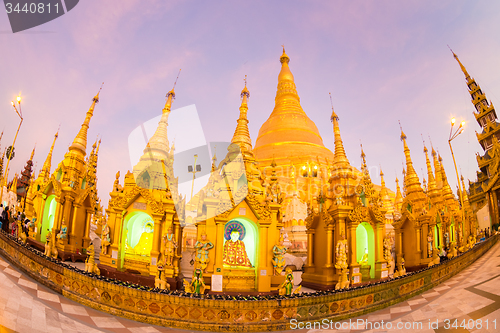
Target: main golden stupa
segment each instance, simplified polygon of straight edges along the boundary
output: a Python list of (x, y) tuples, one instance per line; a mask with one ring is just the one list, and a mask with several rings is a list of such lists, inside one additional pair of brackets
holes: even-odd
[(273, 159), (278, 166), (288, 166), (302, 164), (307, 161), (314, 161), (319, 164), (326, 164), (327, 160), (333, 161), (333, 153), (323, 145), (323, 141), (315, 124), (306, 114), (302, 108), (300, 102), (300, 98), (297, 92), (294, 77), (289, 67), (290, 59), (283, 49), (283, 53), (280, 59), (282, 65), (281, 70), (278, 76), (278, 83), (274, 109), (266, 122), (261, 127), (256, 142), (254, 150), (257, 159), (263, 167), (271, 165)]

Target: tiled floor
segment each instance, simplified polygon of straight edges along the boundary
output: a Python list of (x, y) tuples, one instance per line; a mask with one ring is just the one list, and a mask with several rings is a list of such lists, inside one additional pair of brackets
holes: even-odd
[[(312, 329), (308, 332), (326, 332), (330, 331), (343, 332), (451, 332), (500, 332), (500, 242), (480, 259), (461, 273), (433, 289), (394, 306), (347, 321), (330, 324), (333, 330), (319, 329)], [(0, 333), (7, 332), (83, 332), (87, 333), (98, 332), (188, 332), (188, 331), (176, 330), (135, 322), (97, 311), (74, 302), (36, 283), (11, 266), (0, 255)], [(469, 323), (470, 329), (460, 328), (456, 329), (452, 326), (456, 318), (458, 326), (464, 321)], [(444, 328), (445, 320), (449, 320), (450, 329)], [(473, 327), (473, 323), (478, 324), (481, 319), (482, 327)], [(293, 332), (307, 332), (307, 330), (294, 330)], [(402, 330), (397, 325), (404, 325)], [(388, 325), (392, 325), (392, 329), (388, 329)]]

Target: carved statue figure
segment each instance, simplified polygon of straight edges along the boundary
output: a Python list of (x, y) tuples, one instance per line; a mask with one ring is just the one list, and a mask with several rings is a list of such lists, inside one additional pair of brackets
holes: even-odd
[(195, 260), (196, 264), (195, 268), (199, 268), (204, 272), (209, 262), (209, 250), (213, 248), (214, 248), (214, 244), (207, 240), (207, 236), (204, 232), (201, 236), (201, 240), (198, 240), (194, 246), (196, 251), (196, 256)]
[(106, 221), (102, 228), (101, 241), (101, 253), (103, 254), (107, 254), (107, 252), (108, 248), (111, 243), (110, 233), (110, 229)]
[(157, 271), (155, 279), (155, 288), (162, 289), (170, 290), (170, 285), (167, 281), (166, 279), (166, 275), (164, 274), (164, 270), (163, 266), (159, 265), (157, 267)]
[(394, 273), (394, 277), (397, 277), (406, 275), (405, 261), (403, 257), (402, 257), (400, 262), (397, 265), (398, 269), (397, 272)]
[(35, 227), (36, 217), (32, 219), (28, 224), (29, 231), (30, 233), (34, 232)]
[(462, 230), (462, 225), (460, 222), (458, 229), (458, 238), (459, 244), (462, 244), (463, 237)]
[(123, 188), (119, 183), (120, 172), (118, 171), (116, 175), (116, 178), (113, 185), (113, 192), (118, 192), (122, 193), (123, 192)]
[(274, 269), (274, 275), (281, 275), (281, 273), (286, 263), (285, 261), (285, 257), (284, 257), (287, 251), (287, 249), (284, 245), (284, 240), (283, 235), (280, 235), (279, 243), (273, 246), (273, 257), (272, 261)]
[(184, 279), (184, 283), (185, 291), (189, 293), (202, 294), (204, 294), (205, 288), (206, 288), (203, 279), (203, 277), (201, 269), (197, 268), (198, 269), (195, 269), (191, 283), (190, 283), (185, 280)]
[(26, 233), (24, 232), (24, 228), (22, 226), (22, 222), (20, 221), (18, 221), (18, 240), (19, 240), (24, 244), (26, 243), (27, 237)]
[(299, 293), (301, 289), (301, 286), (300, 286), (294, 290), (293, 291), (294, 284), (294, 280), (293, 273), (291, 269), (292, 268), (287, 268), (286, 271), (286, 275), (285, 280), (279, 287), (279, 295), (290, 295)]
[(388, 273), (390, 277), (392, 277), (394, 273), (395, 263), (394, 265), (394, 260), (392, 254), (392, 239), (389, 234), (387, 234), (383, 241), (384, 251), (384, 260), (387, 261), (388, 269), (389, 267), (389, 271)]
[(444, 235), (445, 240), (445, 244), (447, 248), (448, 247), (450, 243), (449, 238), (449, 234), (447, 230)]
[(433, 234), (431, 230), (430, 229), (427, 238), (428, 247), (427, 248), (427, 258), (431, 258), (433, 254)]
[(365, 252), (362, 257), (359, 263), (361, 265), (368, 265), (368, 252), (367, 248), (365, 248)]
[(339, 275), (339, 280), (335, 288), (336, 290), (340, 289), (349, 288), (350, 282), (348, 278), (348, 265), (347, 263), (348, 245), (343, 231), (341, 235), (341, 240), (338, 241), (336, 248), (336, 262), (335, 267), (341, 271)]
[(61, 229), (57, 235), (57, 243), (61, 245), (63, 245), (65, 240), (67, 239), (67, 227), (65, 221), (65, 220), (63, 217)]
[(449, 251), (446, 258), (451, 259), (457, 256), (457, 251), (455, 242), (452, 242), (450, 246)]
[(100, 271), (95, 262), (95, 252), (93, 243), (92, 244), (92, 241), (87, 249), (87, 257), (85, 263), (85, 271), (91, 273), (98, 275), (100, 275)]
[(165, 265), (169, 267), (173, 266), (173, 259), (175, 254), (175, 250), (177, 247), (177, 242), (175, 241), (172, 227), (170, 226), (167, 233), (163, 236), (164, 250), (165, 248), (164, 257)]
[(348, 266), (347, 263), (348, 246), (347, 241), (345, 238), (345, 234), (342, 232), (341, 236), (341, 240), (338, 241), (336, 248), (336, 262), (335, 267), (338, 269), (347, 269)]
[(53, 236), (51, 231), (49, 229), (46, 235), (46, 237), (45, 250), (44, 255), (56, 259), (58, 255), (58, 251), (56, 247), (55, 246), (55, 235)]
[(230, 234), (230, 239), (225, 242), (223, 252), (223, 264), (228, 266), (237, 267), (246, 267), (250, 268), (253, 267), (250, 261), (246, 252), (245, 245), (243, 241), (239, 239), (240, 233), (237, 229), (233, 229)]

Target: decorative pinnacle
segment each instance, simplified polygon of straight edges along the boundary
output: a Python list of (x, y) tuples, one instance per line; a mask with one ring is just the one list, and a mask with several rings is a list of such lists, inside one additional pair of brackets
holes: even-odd
[(243, 97), (246, 96), (247, 100), (250, 96), (249, 92), (247, 88), (247, 75), (245, 75), (245, 77), (244, 81), (245, 85), (242, 91), (241, 90), (241, 94), (240, 97), (243, 98), (243, 102), (247, 103), (246, 102), (246, 99)]
[(458, 58), (458, 57), (453, 51), (450, 47), (451, 46), (447, 45), (448, 47), (459, 64), (467, 80), (471, 79), (470, 78), (470, 76), (463, 65)]
[(402, 127), (400, 122), (398, 119), (399, 127), (400, 125), (401, 135), (401, 139), (402, 141), (406, 139), (407, 139), (407, 138), (402, 129)]
[(179, 71), (173, 86), (172, 90), (167, 93), (166, 97), (169, 98), (171, 95), (173, 100), (174, 98), (175, 100), (175, 87), (177, 82), (180, 75), (181, 69), (179, 69)]
[(284, 45), (282, 45), (283, 49), (283, 53), (281, 57), (280, 58), (280, 62), (281, 64), (285, 63), (288, 64), (290, 60), (290, 59), (285, 52), (285, 49)]
[(331, 121), (337, 120), (338, 122), (339, 118), (338, 116), (334, 111), (334, 110), (332, 98), (331, 93), (329, 93), (329, 95), (331, 103), (332, 110)]
[(104, 84), (104, 81), (101, 85), (101, 86), (96, 96), (92, 99), (94, 103), (95, 101), (96, 105), (99, 101), (99, 95), (101, 91)]

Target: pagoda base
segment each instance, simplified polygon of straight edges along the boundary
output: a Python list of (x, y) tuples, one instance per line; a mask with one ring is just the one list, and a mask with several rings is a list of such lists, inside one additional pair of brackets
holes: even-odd
[[(99, 264), (97, 265), (100, 270), (100, 275), (109, 278), (141, 285), (154, 288), (155, 286), (155, 276), (150, 275), (146, 275), (136, 274), (132, 272), (128, 271), (120, 271), (113, 267), (106, 266), (106, 265)], [(182, 279), (178, 277), (172, 277), (174, 278), (167, 277), (167, 282), (170, 286), (170, 290), (177, 290), (182, 288)]]

